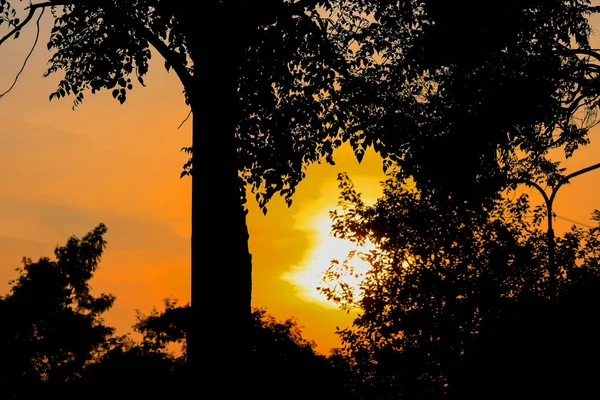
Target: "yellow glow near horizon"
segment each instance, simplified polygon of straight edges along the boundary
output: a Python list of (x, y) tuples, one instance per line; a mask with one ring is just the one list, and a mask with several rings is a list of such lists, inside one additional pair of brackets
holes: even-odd
[[(359, 247), (349, 241), (333, 237), (331, 233), (331, 222), (327, 211), (318, 214), (308, 223), (313, 235), (314, 245), (307, 252), (303, 262), (299, 265), (293, 266), (291, 270), (283, 274), (281, 278), (295, 285), (298, 295), (306, 301), (315, 303), (330, 308), (338, 308), (336, 304), (326, 298), (317, 288), (324, 285), (323, 278), (324, 274), (334, 259), (343, 262), (351, 250), (367, 251), (373, 247), (369, 242), (363, 247)], [(349, 285), (358, 293), (358, 289), (362, 276), (371, 267), (368, 263), (355, 257), (352, 264), (355, 268), (353, 276), (343, 276), (343, 282)]]

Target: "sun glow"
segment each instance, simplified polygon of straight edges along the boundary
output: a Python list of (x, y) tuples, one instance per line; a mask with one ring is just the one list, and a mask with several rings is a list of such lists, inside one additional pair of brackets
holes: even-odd
[[(333, 301), (329, 301), (317, 288), (326, 284), (323, 280), (324, 274), (331, 264), (331, 260), (338, 260), (341, 264), (352, 250), (365, 251), (372, 249), (372, 245), (368, 243), (363, 247), (359, 247), (349, 241), (336, 238), (332, 236), (331, 231), (332, 222), (329, 218), (327, 211), (317, 215), (309, 222), (308, 227), (313, 235), (314, 245), (307, 252), (303, 262), (299, 265), (294, 266), (281, 277), (295, 286), (298, 295), (306, 301), (313, 302), (323, 306), (334, 308), (338, 307)], [(343, 276), (342, 281), (356, 290), (361, 282), (361, 276), (371, 267), (368, 263), (355, 257), (351, 260), (354, 267), (354, 274), (350, 276)]]

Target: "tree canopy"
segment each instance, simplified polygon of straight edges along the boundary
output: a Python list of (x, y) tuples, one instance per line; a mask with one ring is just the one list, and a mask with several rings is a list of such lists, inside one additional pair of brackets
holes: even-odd
[[(574, 323), (587, 330), (585, 321), (598, 304), (593, 296), (577, 298), (578, 289), (585, 288), (590, 295), (599, 276), (600, 227), (582, 230), (575, 226), (556, 241), (556, 260), (559, 271), (558, 293), (553, 302), (548, 302), (547, 289), (549, 283), (546, 232), (540, 225), (546, 209), (539, 207), (531, 208), (527, 195), (498, 199), (487, 212), (458, 210), (454, 203), (441, 201), (395, 178), (385, 182), (383, 196), (372, 206), (365, 205), (346, 175), (340, 177), (340, 209), (333, 213), (333, 234), (361, 245), (368, 239), (375, 249), (359, 253), (358, 257), (369, 263), (370, 269), (364, 273), (359, 289), (344, 284), (344, 277), (356, 273), (352, 259), (333, 263), (325, 278), (330, 283), (321, 290), (344, 308), (356, 309), (360, 312), (351, 327), (338, 331), (344, 345), (344, 350), (357, 374), (356, 388), (365, 399), (412, 397), (441, 398), (459, 393), (473, 393), (469, 387), (473, 374), (501, 386), (501, 379), (478, 371), (485, 365), (501, 374), (503, 369), (493, 360), (506, 365), (520, 360), (517, 349), (523, 349), (525, 341), (543, 331), (534, 323), (518, 326), (537, 313), (543, 326), (562, 326), (550, 336), (557, 339), (558, 332), (570, 331), (568, 314), (581, 311), (586, 315)], [(546, 349), (540, 344), (535, 351), (565, 354), (568, 344), (549, 341), (542, 341), (555, 349)], [(485, 359), (503, 354), (492, 350), (506, 341), (511, 357)], [(560, 367), (555, 361), (543, 370)], [(547, 386), (553, 381), (541, 374)], [(524, 362), (530, 362), (527, 354), (522, 354)], [(591, 340), (581, 346), (593, 346)], [(530, 382), (530, 391), (536, 386)]]
[[(84, 3), (73, 0), (35, 3), (28, 7), (29, 14), (23, 19), (7, 1), (2, 3), (0, 22), (9, 26), (13, 35), (19, 32), (39, 8), (51, 8), (55, 21), (47, 47), (53, 51), (47, 73), (65, 72), (51, 98), (74, 95), (74, 106), (82, 102), (85, 92), (108, 90), (122, 103), (136, 84), (143, 85), (153, 47), (165, 60), (165, 67), (179, 75), (187, 104), (211, 95), (193, 84), (202, 72), (197, 61), (210, 57), (210, 48), (198, 48), (202, 35), (213, 33), (214, 51), (228, 44), (226, 60), (232, 63), (229, 79), (236, 89), (235, 110), (229, 110), (237, 137), (238, 165), (245, 183), (253, 187), (263, 208), (274, 193), (280, 193), (289, 201), (308, 164), (325, 158), (331, 162), (333, 149), (349, 139), (359, 159), (371, 145), (384, 157), (384, 167), (399, 162), (405, 175), (414, 177), (419, 184), (440, 187), (496, 182), (508, 168), (514, 168), (517, 154), (524, 154), (517, 169), (529, 177), (554, 168), (545, 156), (549, 150), (562, 147), (567, 155), (586, 142), (588, 129), (596, 122), (591, 113), (599, 101), (596, 86), (598, 53), (590, 46), (588, 17), (599, 10), (588, 0), (568, 2), (511, 0), (500, 7), (468, 0), (452, 5), (440, 0), (414, 0), (406, 2), (353, 0), (268, 1), (258, 5), (244, 0), (233, 1), (227, 13), (229, 26), (238, 26), (235, 46), (221, 34), (220, 22), (208, 23), (202, 32), (195, 29), (186, 2), (97, 0)], [(218, 15), (226, 5), (205, 4), (207, 15)], [(462, 157), (454, 157), (465, 148), (471, 149)], [(191, 172), (191, 161), (185, 165), (184, 174)]]
[(62, 386), (77, 379), (87, 365), (99, 358), (115, 329), (106, 325), (101, 316), (114, 304), (114, 297), (107, 294), (91, 295), (89, 282), (96, 270), (106, 243), (103, 238), (107, 228), (101, 224), (81, 239), (74, 236), (70, 238), (65, 246), (57, 246), (55, 250), (56, 260), (44, 257), (35, 262), (28, 258), (23, 258), (23, 266), (17, 269), (18, 277), (12, 281), (11, 291), (0, 299), (0, 316), (4, 322), (0, 335), (1, 341), (0, 385), (4, 394), (21, 398), (30, 398), (44, 387)]
[[(598, 54), (589, 41), (591, 30), (588, 18), (599, 10), (589, 1), (532, 1), (512, 0), (501, 4), (466, 1), (451, 3), (441, 0), (419, 0), (403, 2), (349, 1), (342, 2), (338, 16), (349, 27), (342, 36), (355, 78), (350, 102), (362, 130), (358, 144), (363, 147), (372, 146), (384, 159), (384, 166), (399, 165), (403, 178), (412, 177), (421, 188), (479, 201), (493, 195), (506, 184), (506, 177), (545, 179), (560, 171), (547, 154), (554, 149), (562, 149), (568, 158), (579, 146), (587, 143), (589, 129), (596, 123)], [(364, 17), (361, 21), (352, 17), (358, 13)]]

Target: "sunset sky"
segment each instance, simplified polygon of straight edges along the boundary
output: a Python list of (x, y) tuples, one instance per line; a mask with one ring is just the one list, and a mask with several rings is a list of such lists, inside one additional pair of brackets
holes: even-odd
[[(191, 143), (191, 122), (177, 129), (189, 111), (183, 101), (182, 88), (174, 74), (165, 72), (161, 58), (155, 56), (146, 80), (147, 87), (134, 89), (122, 106), (107, 91), (96, 95), (87, 94), (84, 103), (73, 112), (71, 98), (49, 101), (48, 96), (55, 88), (59, 76), (43, 77), (49, 55), (46, 49), (49, 27), (46, 17), (37, 47), (13, 91), (0, 100), (0, 293), (5, 293), (22, 257), (53, 256), (54, 246), (64, 244), (70, 235), (83, 236), (100, 222), (106, 223), (108, 246), (98, 272), (92, 282), (94, 291), (114, 294), (118, 299), (106, 319), (123, 333), (129, 332), (137, 309), (148, 313), (153, 306), (161, 307), (163, 297), (172, 296), (185, 303), (189, 300), (190, 236), (190, 178), (178, 179), (187, 156), (179, 150)], [(360, 166), (346, 147), (336, 153), (336, 167), (323, 164), (310, 166), (304, 181), (299, 186), (291, 208), (275, 197), (265, 217), (251, 200), (248, 218), (254, 267), (253, 304), (281, 319), (296, 317), (307, 338), (315, 340), (323, 353), (340, 344), (334, 333), (336, 326), (347, 327), (352, 317), (325, 301), (315, 290), (330, 258), (343, 257), (349, 246), (328, 236), (327, 212), (335, 207), (338, 195), (336, 177), (339, 172), (347, 172), (367, 201), (373, 201), (380, 192), (379, 182), (384, 179), (377, 155), (370, 151)], [(561, 190), (555, 202), (555, 211), (559, 216), (591, 225), (589, 218), (593, 208), (600, 208), (600, 170), (577, 178)], [(0, 94), (10, 86), (34, 40), (35, 30), (32, 24), (17, 40), (11, 40), (0, 47)], [(592, 145), (576, 154), (565, 166), (571, 171), (600, 162), (600, 138), (593, 132)], [(557, 219), (557, 232), (563, 231), (570, 223)]]

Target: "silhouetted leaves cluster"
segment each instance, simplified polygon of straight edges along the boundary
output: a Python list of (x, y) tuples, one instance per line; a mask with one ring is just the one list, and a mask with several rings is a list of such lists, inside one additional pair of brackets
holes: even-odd
[[(546, 232), (540, 226), (539, 210), (531, 209), (526, 195), (498, 200), (487, 210), (456, 209), (455, 202), (443, 202), (398, 179), (385, 182), (383, 195), (372, 207), (363, 204), (347, 175), (340, 178), (341, 197), (338, 210), (332, 213), (335, 236), (360, 244), (371, 242), (375, 249), (364, 251), (359, 257), (370, 264), (370, 269), (363, 274), (360, 288), (340, 284), (346, 275), (355, 273), (352, 259), (333, 263), (325, 278), (329, 281), (322, 291), (346, 309), (358, 309), (359, 313), (352, 326), (338, 332), (344, 344), (344, 351), (355, 374), (354, 387), (365, 399), (400, 398), (441, 398), (459, 393), (474, 394), (469, 385), (473, 376), (498, 386), (505, 385), (500, 378), (501, 368), (527, 359), (538, 366), (548, 362), (543, 371), (562, 367), (549, 356), (543, 362), (517, 350), (528, 346), (542, 354), (546, 345), (553, 347), (551, 354), (567, 354), (572, 343), (558, 341), (561, 332), (589, 329), (588, 319), (597, 306), (597, 301), (592, 294), (599, 277), (600, 227), (584, 230), (574, 227), (557, 240), (557, 262), (560, 277), (554, 304), (547, 299), (548, 282)], [(557, 327), (549, 335), (553, 340), (541, 340), (535, 349), (530, 341), (548, 325)], [(487, 354), (506, 340), (512, 349), (494, 353)], [(552, 385), (555, 374), (540, 377), (546, 385)], [(580, 318), (568, 315), (580, 311), (585, 314)], [(583, 292), (585, 288), (588, 298), (576, 297)], [(510, 376), (515, 377), (517, 369), (511, 369)], [(510, 386), (515, 391), (518, 385), (511, 381)], [(520, 326), (520, 322), (527, 319), (529, 324)], [(528, 391), (536, 386), (529, 381)], [(594, 346), (592, 342), (580, 346)]]
[(37, 262), (25, 258), (11, 289), (0, 301), (0, 315), (4, 323), (0, 335), (0, 386), (4, 394), (21, 398), (29, 398), (28, 391), (34, 392), (43, 384), (62, 386), (77, 379), (86, 365), (95, 360), (115, 330), (105, 325), (100, 316), (113, 305), (114, 297), (109, 295), (92, 296), (88, 283), (97, 267), (105, 245), (103, 237), (107, 227), (102, 224), (81, 239), (71, 237), (65, 246), (60, 246), (55, 249), (56, 261), (41, 257)]
[(587, 133), (596, 122), (595, 116), (598, 105), (598, 55), (589, 44), (590, 27), (588, 17), (599, 10), (587, 0), (570, 2), (512, 0), (499, 4), (474, 1), (449, 2), (444, 0), (384, 1), (348, 1), (337, 1), (331, 19), (332, 35), (349, 66), (342, 78), (351, 82), (348, 105), (362, 133), (350, 139), (356, 151), (372, 145), (384, 159), (384, 168), (397, 164), (404, 179), (412, 176), (421, 190), (431, 190), (459, 201), (486, 202), (505, 185), (507, 177), (546, 178), (558, 168), (548, 157), (548, 151), (561, 148), (568, 157), (580, 146), (588, 143)]
[(263, 399), (276, 399), (285, 398), (298, 400), (313, 397), (321, 399), (336, 398), (352, 399), (350, 391), (346, 388), (345, 381), (348, 377), (347, 373), (342, 370), (343, 363), (319, 354), (315, 351), (315, 343), (302, 338), (301, 328), (295, 320), (278, 321), (266, 313), (265, 309), (254, 309), (253, 314), (251, 370), (247, 371), (250, 375), (250, 393)]

